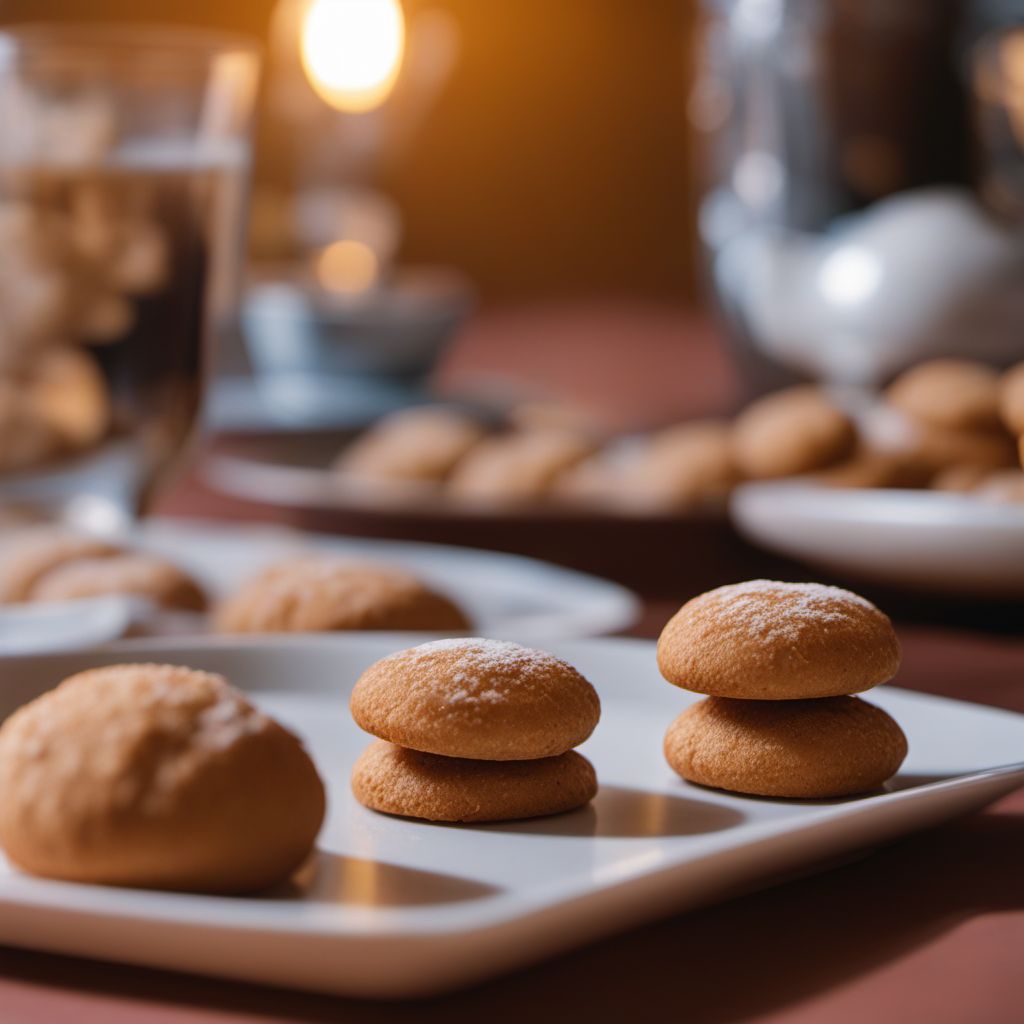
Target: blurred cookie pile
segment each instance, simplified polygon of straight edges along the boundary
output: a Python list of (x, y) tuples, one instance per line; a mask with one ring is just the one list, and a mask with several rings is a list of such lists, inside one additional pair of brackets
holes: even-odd
[(102, 95), (62, 97), (13, 86), (4, 92), (6, 158), (0, 174), (0, 311), (0, 474), (29, 472), (92, 450), (113, 433), (124, 434), (154, 463), (181, 440), (181, 428), (171, 438), (157, 417), (179, 416), (183, 390), (197, 396), (198, 355), (202, 322), (201, 296), (209, 268), (205, 246), (205, 219), (217, 185), (213, 173), (132, 152), (120, 137), (114, 109)]
[[(47, 526), (12, 529), (0, 535), (0, 605), (69, 601), (114, 595), (136, 598), (158, 611), (207, 614), (206, 625), (214, 632), (230, 634), (306, 633), (360, 630), (392, 630), (458, 633), (471, 627), (470, 617), (453, 601), (411, 573), (397, 567), (328, 556), (299, 555), (273, 564), (242, 582), (229, 594), (213, 602), (202, 584), (168, 558), (105, 539), (56, 527)], [(159, 619), (151, 623), (159, 633)]]
[(1024, 501), (1024, 479), (1018, 450), (1024, 431), (1024, 363), (1002, 374), (983, 363), (943, 358), (920, 364), (897, 377), (877, 399), (843, 396), (811, 384), (792, 387), (755, 400), (733, 419), (689, 421), (644, 435), (610, 439), (571, 415), (513, 415), (502, 429), (492, 429), (469, 414), (442, 406), (415, 408), (387, 416), (344, 448), (331, 470), (340, 487), (411, 503), (430, 495), (460, 507), (520, 510), (533, 506), (638, 514), (669, 514), (721, 509), (733, 488), (740, 482), (800, 477), (836, 487), (929, 489), (969, 493), (993, 500)]
[(22, 470), (90, 448), (103, 438), (111, 423), (111, 402), (97, 349), (120, 342), (133, 331), (139, 300), (165, 287), (169, 278), (170, 248), (167, 234), (154, 215), (155, 196), (143, 179), (87, 173), (22, 171), (17, 183), (7, 181), (13, 172), (5, 172), (0, 203), (0, 239), (5, 255), (0, 272), (0, 304), (5, 312), (0, 334), (0, 470)]

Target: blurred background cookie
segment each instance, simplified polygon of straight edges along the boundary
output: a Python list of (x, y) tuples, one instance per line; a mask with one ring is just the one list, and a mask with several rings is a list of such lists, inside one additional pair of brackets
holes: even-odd
[(470, 626), (466, 615), (451, 599), (437, 592), (412, 575), (395, 568), (329, 558), (317, 559), (294, 559), (271, 567), (244, 584), (215, 611), (214, 628), (223, 633), (317, 632), (351, 630), (407, 630), (449, 632), (463, 631)]
[(1018, 437), (1024, 437), (1024, 361), (1006, 371), (999, 383), (999, 409), (1003, 424), (1011, 433)]
[(588, 435), (559, 429), (555, 430), (536, 430), (493, 437), (480, 442), (455, 468), (448, 484), (448, 493), (455, 499), (485, 503), (518, 503), (546, 498), (560, 476), (595, 452), (595, 444)]
[(885, 392), (885, 399), (892, 406), (920, 423), (956, 430), (995, 430), (1000, 428), (999, 404), (1000, 400), (999, 374), (987, 364), (961, 359), (938, 359), (921, 363), (904, 372), (893, 381)]
[(54, 568), (39, 579), (32, 591), (32, 599), (38, 601), (67, 601), (112, 594), (128, 595), (145, 599), (164, 609), (201, 612), (206, 609), (206, 597), (199, 585), (179, 568), (162, 558), (147, 554), (126, 552), (99, 557), (76, 558)]
[(484, 436), (485, 430), (477, 420), (456, 410), (440, 406), (413, 408), (385, 417), (349, 445), (336, 460), (333, 470), (347, 478), (366, 481), (421, 481), (438, 482), (447, 477), (454, 467)]
[(852, 420), (821, 388), (800, 386), (773, 393), (752, 403), (736, 418), (733, 437), (736, 460), (741, 473), (754, 479), (762, 479), (804, 474), (836, 463), (853, 453), (858, 434)]

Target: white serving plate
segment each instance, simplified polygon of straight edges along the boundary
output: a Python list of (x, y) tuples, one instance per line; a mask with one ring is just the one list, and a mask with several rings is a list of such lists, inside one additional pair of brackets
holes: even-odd
[(871, 698), (897, 716), (911, 741), (908, 762), (886, 792), (844, 801), (778, 801), (739, 797), (687, 785), (662, 760), (661, 739), (667, 725), (694, 697), (663, 683), (657, 672), (653, 642), (630, 640), (569, 641), (548, 645), (591, 677), (603, 698), (603, 721), (583, 749), (597, 767), (602, 788), (592, 807), (552, 818), (482, 826), (443, 826), (388, 817), (363, 809), (350, 795), (347, 775), (367, 740), (347, 715), (346, 696), (359, 672), (374, 660), (418, 639), (409, 634), (350, 635), (250, 642), (178, 641), (157, 646), (136, 642), (103, 651), (10, 660), (1, 668), (0, 718), (76, 669), (125, 660), (171, 661), (225, 673), (305, 739), (329, 788), (330, 809), (317, 854), (289, 886), (261, 898), (218, 898), (105, 888), (35, 879), (14, 872), (0, 859), (0, 943), (342, 994), (376, 997), (427, 995), (476, 981), (655, 918), (819, 867), (840, 856), (981, 807), (1023, 783), (1024, 716), (883, 687)]
[[(404, 567), (457, 601), (470, 617), (476, 631), (491, 636), (527, 637), (540, 641), (550, 637), (577, 637), (624, 631), (636, 622), (640, 609), (639, 600), (627, 589), (610, 581), (526, 557), (443, 545), (310, 534), (274, 526), (242, 526), (155, 518), (114, 539), (139, 549), (159, 554), (193, 574), (214, 601), (226, 596), (246, 579), (273, 562), (304, 553), (322, 553)], [(115, 640), (141, 615), (147, 632), (196, 634), (206, 632), (206, 617), (189, 613), (152, 613), (136, 601), (114, 597), (102, 601), (26, 606), (0, 610), (0, 653), (24, 653)], [(69, 616), (75, 604), (90, 611), (89, 618)], [(25, 630), (28, 617), (33, 622), (33, 633)], [(71, 642), (60, 642), (66, 633)]]
[(729, 510), (736, 527), (749, 539), (769, 549), (850, 578), (931, 591), (992, 597), (1024, 596), (1024, 505), (1002, 504), (975, 496), (941, 492), (886, 489), (858, 490), (828, 487), (801, 480), (744, 484), (733, 495)]

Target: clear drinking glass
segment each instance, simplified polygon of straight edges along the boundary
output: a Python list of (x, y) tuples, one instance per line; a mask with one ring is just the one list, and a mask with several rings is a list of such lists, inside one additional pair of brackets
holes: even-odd
[(231, 306), (240, 259), (241, 212), (250, 159), (250, 126), (259, 68), (258, 52), (246, 41), (193, 30), (45, 27), (0, 31), (0, 520), (46, 516), (97, 529), (139, 513), (158, 480), (171, 468), (192, 435), (201, 401), (205, 345)]

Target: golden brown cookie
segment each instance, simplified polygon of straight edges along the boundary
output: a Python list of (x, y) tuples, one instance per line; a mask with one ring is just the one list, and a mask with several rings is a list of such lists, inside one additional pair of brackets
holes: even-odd
[(895, 379), (884, 394), (890, 405), (920, 423), (955, 430), (995, 430), (1000, 426), (999, 409), (999, 375), (990, 366), (975, 361), (955, 359), (936, 359), (916, 365)]
[(300, 558), (273, 566), (246, 583), (220, 606), (215, 617), (215, 629), (222, 633), (318, 632), (356, 630), (399, 630), (443, 632), (463, 631), (470, 626), (465, 614), (448, 598), (430, 589), (419, 579), (396, 568), (359, 563), (336, 558)]
[(723, 697), (764, 700), (788, 700), (845, 695), (864, 691), (893, 677), (900, 663), (900, 647), (890, 619), (867, 600), (847, 590), (820, 584), (755, 580), (716, 588), (687, 602), (666, 625), (660, 637), (657, 652), (660, 671), (668, 681), (687, 690)]
[(624, 484), (632, 504), (664, 511), (686, 511), (696, 508), (718, 506), (724, 501), (742, 476), (737, 464), (732, 426), (716, 420), (677, 424), (653, 436), (647, 449), (625, 475)]
[(5, 535), (0, 548), (0, 603), (16, 603), (34, 600), (34, 589), (45, 576), (65, 564), (85, 558), (103, 558), (122, 553), (120, 548), (99, 538), (74, 533), (64, 529), (45, 526), (13, 531)]
[(365, 670), (353, 689), (349, 706), (356, 722), (363, 730), (398, 745), (444, 756), (488, 760), (522, 760), (548, 757), (566, 752), (590, 737), (600, 717), (600, 701), (592, 685), (569, 664), (549, 654), (506, 641), (466, 638), (430, 642), (386, 657)]
[(988, 475), (975, 489), (974, 493), (979, 497), (993, 502), (1011, 504), (1024, 503), (1024, 473), (1020, 470), (1006, 470)]
[(815, 479), (826, 486), (857, 489), (872, 488), (920, 488), (927, 485), (934, 472), (930, 466), (912, 453), (877, 450), (862, 445), (850, 459), (815, 474)]
[(553, 757), (521, 761), (484, 761), (445, 757), (410, 750), (379, 740), (366, 749), (354, 766), (351, 786), (358, 801), (372, 810), (400, 816), (447, 822), (481, 822), (521, 819), (562, 813), (586, 805), (597, 793), (597, 779), (591, 762), (573, 750)]
[(65, 451), (64, 440), (59, 432), (36, 407), (29, 394), (8, 381), (0, 379), (0, 473), (28, 471), (55, 459)]
[(1018, 437), (1024, 437), (1024, 361), (1005, 371), (999, 382), (999, 406), (1002, 422), (1011, 433)]
[(79, 882), (215, 893), (256, 891), (286, 879), (310, 853), (325, 812), (325, 793), (314, 766), (298, 739), (249, 703), (220, 676), (167, 665), (118, 665), (80, 673), (13, 714), (0, 729), (0, 843), (12, 863), (33, 874)]
[(583, 434), (561, 430), (537, 430), (521, 433), (514, 433), (488, 439), (476, 446), (456, 467), (448, 483), (448, 492), (456, 498), (473, 502), (496, 503), (513, 503), (539, 499), (548, 495), (560, 475), (593, 454), (595, 447), (591, 438)]
[(668, 764), (687, 781), (735, 792), (769, 797), (825, 799), (864, 793), (880, 786), (897, 772), (907, 753), (907, 740), (897, 723), (884, 711), (856, 697), (843, 696), (824, 699), (791, 701), (753, 701), (711, 697), (690, 706), (669, 726), (663, 746)]
[(32, 589), (32, 601), (65, 601), (107, 595), (126, 595), (144, 598), (163, 608), (184, 611), (204, 611), (207, 599), (198, 584), (181, 570), (160, 557), (141, 553), (125, 553), (99, 557), (88, 557), (68, 561), (43, 575)]
[(937, 474), (931, 481), (932, 490), (960, 493), (969, 493), (974, 491), (987, 479), (993, 474), (990, 467), (969, 464), (952, 466)]
[(55, 349), (38, 359), (33, 365), (27, 384), (27, 393), (39, 414), (72, 450), (86, 448), (100, 440), (107, 429), (110, 417), (110, 405), (106, 383), (95, 362), (85, 353), (75, 348)]
[(954, 466), (974, 465), (992, 470), (1013, 467), (1017, 461), (1013, 440), (1002, 431), (972, 431), (928, 425), (915, 425), (906, 440), (905, 453), (930, 469), (934, 475)]
[(733, 436), (736, 462), (742, 475), (757, 479), (783, 477), (811, 472), (838, 462), (852, 454), (858, 440), (853, 420), (820, 389), (810, 386), (798, 386), (771, 394), (752, 403), (736, 418)]
[(475, 419), (458, 411), (442, 407), (425, 407), (406, 410), (384, 418), (345, 449), (335, 463), (336, 471), (348, 478), (376, 482), (419, 481), (437, 482), (446, 478), (453, 468), (484, 436), (484, 429)]

